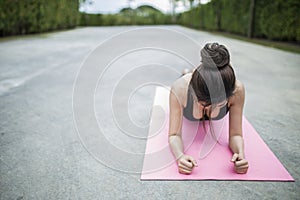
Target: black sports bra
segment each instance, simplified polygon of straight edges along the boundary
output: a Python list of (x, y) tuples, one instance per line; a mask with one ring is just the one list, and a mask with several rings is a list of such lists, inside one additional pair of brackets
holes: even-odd
[[(194, 118), (193, 113), (193, 97), (191, 92), (190, 91), (190, 87), (189, 87), (187, 95), (187, 103), (185, 108), (184, 106), (183, 112), (183, 116), (189, 120), (194, 121), (198, 121), (203, 120), (203, 118), (198, 119)], [(214, 119), (213, 117), (212, 120), (217, 120), (221, 119), (227, 114), (229, 110), (228, 103), (222, 107), (219, 112), (218, 117), (217, 115)], [(208, 117), (205, 112), (204, 119), (204, 120), (209, 120), (209, 117)]]

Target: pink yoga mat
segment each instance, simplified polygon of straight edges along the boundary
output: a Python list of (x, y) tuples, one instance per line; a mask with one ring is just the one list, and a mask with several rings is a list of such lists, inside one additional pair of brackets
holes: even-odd
[[(169, 103), (169, 88), (157, 87), (155, 95), (147, 143), (144, 160), (143, 169), (141, 176), (141, 180), (246, 180), (269, 181), (295, 181), (292, 177), (261, 138), (245, 117), (243, 117), (243, 133), (245, 148), (245, 156), (249, 163), (249, 168), (247, 174), (237, 174), (234, 170), (234, 164), (230, 161), (232, 154), (228, 146), (228, 115), (221, 120), (214, 121), (213, 126), (214, 132), (219, 143), (212, 137), (210, 133), (206, 134), (203, 129), (202, 123), (190, 121), (183, 117), (183, 122), (182, 135), (185, 153), (192, 156), (197, 160), (198, 166), (194, 168), (192, 174), (188, 175), (179, 174), (175, 159), (168, 144)], [(206, 127), (210, 126), (207, 122)]]

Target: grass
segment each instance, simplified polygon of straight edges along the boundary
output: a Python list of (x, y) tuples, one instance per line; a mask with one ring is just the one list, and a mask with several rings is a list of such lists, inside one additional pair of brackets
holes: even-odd
[(78, 27), (76, 27), (74, 28), (58, 29), (52, 30), (41, 32), (34, 33), (18, 34), (14, 35), (0, 36), (0, 42), (4, 42), (14, 40), (28, 38), (38, 38), (42, 39), (44, 38), (48, 38), (51, 34), (56, 33), (64, 32), (73, 30), (74, 29)]
[(253, 38), (251, 39), (244, 36), (234, 34), (223, 32), (210, 32), (213, 34), (231, 38), (240, 40), (257, 44), (274, 48), (280, 49), (286, 51), (300, 54), (300, 44), (295, 42), (296, 43), (286, 42), (274, 41), (265, 39)]
[(248, 42), (257, 44), (269, 47), (280, 49), (286, 51), (300, 54), (300, 42), (285, 42), (269, 40), (268, 39), (254, 38), (251, 39), (245, 36), (243, 36), (226, 32), (222, 32), (214, 31), (203, 30), (187, 26), (180, 24), (180, 25), (194, 30), (207, 32), (215, 35), (222, 36), (230, 38)]

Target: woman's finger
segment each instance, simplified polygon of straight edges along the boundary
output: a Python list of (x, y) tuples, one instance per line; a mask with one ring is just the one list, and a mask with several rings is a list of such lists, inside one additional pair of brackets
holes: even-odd
[(240, 161), (237, 161), (235, 162), (235, 166), (238, 167), (246, 165), (248, 165), (248, 161), (244, 159)]
[(234, 153), (232, 157), (231, 161), (234, 162), (236, 161), (239, 155), (240, 154)]
[(179, 164), (178, 167), (186, 170), (190, 170), (189, 171), (193, 169), (185, 166), (186, 165)]
[(198, 165), (195, 159), (192, 158), (191, 161), (194, 166), (198, 167)]
[(235, 171), (240, 174), (245, 173), (247, 173), (248, 169), (248, 167), (244, 167), (246, 168), (235, 168)]
[(237, 170), (241, 170), (248, 169), (248, 164), (247, 166), (237, 167), (234, 168)]
[(181, 160), (180, 163), (185, 166), (189, 168), (192, 168), (193, 166), (193, 164), (187, 160)]
[(179, 172), (185, 174), (190, 174), (191, 172), (191, 171), (180, 168), (179, 167)]

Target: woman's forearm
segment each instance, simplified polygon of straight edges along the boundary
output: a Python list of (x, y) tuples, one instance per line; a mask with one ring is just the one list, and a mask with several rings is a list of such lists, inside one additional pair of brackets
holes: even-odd
[(237, 153), (243, 156), (243, 158), (245, 157), (244, 154), (244, 144), (243, 137), (240, 135), (233, 135), (235, 136), (231, 136), (229, 140), (229, 146), (231, 150), (233, 153)]
[(171, 135), (170, 137), (169, 135), (168, 142), (169, 140), (169, 145), (173, 153), (173, 154), (175, 157), (177, 159), (183, 155), (184, 154), (183, 149), (183, 144), (181, 136), (177, 135)]

